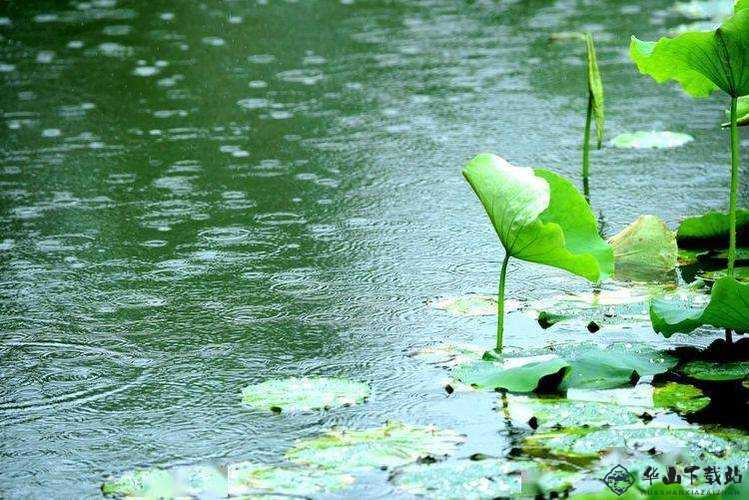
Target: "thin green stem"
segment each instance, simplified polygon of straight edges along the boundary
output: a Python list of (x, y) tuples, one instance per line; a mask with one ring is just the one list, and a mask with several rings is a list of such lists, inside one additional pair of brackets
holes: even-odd
[[(735, 264), (736, 252), (736, 233), (737, 215), (736, 217), (739, 178), (739, 164), (740, 160), (739, 145), (739, 137), (737, 119), (737, 110), (738, 98), (733, 96), (731, 100), (730, 123), (731, 167), (730, 196), (729, 207), (729, 240), (728, 263), (727, 273), (729, 277), (733, 277)], [(733, 342), (731, 329), (726, 329), (726, 342), (729, 346)]]
[(589, 173), (589, 162), (590, 140), (591, 126), (593, 107), (593, 95), (589, 91), (586, 119), (583, 142), (583, 155), (582, 170), (583, 190), (586, 201), (590, 204)]
[(503, 347), (504, 317), (504, 307), (505, 289), (506, 273), (510, 255), (506, 253), (501, 266), (498, 293), (498, 299), (497, 306), (498, 310), (497, 331), (497, 335), (496, 352), (501, 354)]
[(729, 235), (728, 274), (729, 278), (734, 276), (734, 267), (736, 255), (736, 227), (737, 219), (736, 215), (739, 179), (739, 163), (740, 159), (739, 152), (739, 137), (737, 121), (737, 105), (738, 99), (732, 96), (731, 103), (731, 123), (730, 132), (731, 154), (731, 174), (730, 189), (729, 222), (730, 226)]

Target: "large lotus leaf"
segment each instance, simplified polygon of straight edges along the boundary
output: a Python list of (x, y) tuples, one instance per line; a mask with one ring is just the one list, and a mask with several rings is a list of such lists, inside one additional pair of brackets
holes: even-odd
[(613, 248), (617, 277), (625, 276), (635, 279), (661, 275), (674, 269), (677, 265), (678, 249), (675, 235), (660, 218), (650, 215), (643, 215), (609, 240), (609, 244)]
[[(682, 221), (677, 231), (677, 240), (680, 247), (705, 248), (728, 247), (729, 239), (729, 216), (725, 213), (712, 211), (703, 215), (687, 218)], [(749, 242), (749, 209), (738, 209), (736, 213), (737, 242)]]
[(507, 358), (503, 362), (489, 361), (480, 361), (462, 365), (453, 370), (452, 375), (456, 380), (474, 387), (484, 389), (503, 389), (510, 392), (527, 393), (535, 391), (540, 392), (552, 392), (565, 386), (565, 381), (570, 371), (570, 365), (565, 361), (555, 356), (546, 356), (523, 358)]
[(567, 344), (554, 347), (554, 352), (561, 357), (569, 362), (572, 368), (568, 383), (569, 388), (590, 389), (608, 389), (632, 385), (640, 378), (655, 375), (666, 371), (678, 362), (675, 358), (666, 353), (652, 348), (644, 344), (615, 343), (608, 345), (600, 345), (591, 343)]
[(604, 132), (605, 116), (604, 95), (603, 84), (598, 65), (595, 47), (592, 35), (587, 32), (584, 36), (586, 47), (588, 66), (588, 84), (590, 95), (594, 120), (596, 125), (596, 136), (598, 149), (600, 149), (603, 141)]
[(120, 497), (146, 499), (189, 498), (199, 497), (204, 498), (223, 498), (227, 496), (227, 475), (218, 468), (209, 466), (186, 466), (172, 469), (144, 469), (127, 472), (118, 478), (105, 482), (102, 486), (102, 492), (106, 495), (110, 495)]
[(672, 409), (680, 413), (691, 413), (699, 411), (710, 404), (710, 398), (706, 397), (701, 390), (691, 385), (669, 382), (662, 386), (655, 387), (653, 393), (653, 402), (656, 407)]
[(254, 408), (276, 411), (308, 411), (312, 409), (324, 409), (355, 404), (364, 401), (369, 395), (370, 391), (367, 384), (341, 379), (321, 377), (313, 378), (302, 378), (273, 379), (242, 389), (242, 402)]
[(749, 9), (740, 9), (714, 32), (691, 32), (682, 34), (674, 38), (662, 38), (657, 42), (643, 42), (632, 36), (631, 55), (641, 73), (649, 75), (659, 83), (674, 79), (691, 95), (697, 97), (706, 97), (718, 88), (735, 98), (749, 94)]
[(333, 471), (307, 467), (278, 467), (248, 462), (241, 462), (229, 466), (227, 472), (229, 487), (228, 492), (230, 497), (239, 496), (246, 499), (246, 495), (256, 495), (260, 498), (268, 498), (262, 495), (275, 495), (307, 497), (340, 491), (352, 485), (355, 481), (354, 477), (350, 475)]
[(412, 426), (396, 422), (390, 422), (383, 427), (360, 430), (332, 430), (319, 437), (298, 441), (294, 447), (287, 451), (286, 457), (294, 462), (345, 471), (355, 471), (363, 468), (396, 467), (427, 457), (441, 457), (451, 454), (457, 446), (465, 441), (465, 436), (450, 430), (442, 430), (429, 426)]
[(709, 381), (733, 381), (746, 379), (749, 375), (749, 362), (729, 362), (723, 363), (700, 361), (693, 361), (684, 365), (680, 370), (683, 374), (696, 380)]
[(726, 277), (717, 280), (712, 289), (708, 306), (695, 307), (694, 298), (690, 301), (674, 300), (667, 298), (652, 300), (650, 307), (650, 314), (652, 325), (655, 331), (669, 337), (675, 333), (689, 333), (698, 328), (706, 325), (733, 330), (738, 333), (749, 333), (749, 285), (742, 284), (732, 278)]
[(499, 238), (508, 254), (519, 259), (561, 268), (595, 282), (613, 274), (613, 257), (611, 249), (599, 235), (595, 218), (584, 198), (568, 180), (547, 170), (516, 167), (496, 155), (482, 154), (476, 157), (463, 169), (463, 173), (485, 208)]
[(486, 459), (482, 460), (463, 460), (439, 462), (432, 464), (412, 464), (399, 469), (389, 479), (399, 490), (413, 495), (442, 500), (487, 499), (517, 497), (521, 492), (521, 476), (518, 463), (495, 459)]

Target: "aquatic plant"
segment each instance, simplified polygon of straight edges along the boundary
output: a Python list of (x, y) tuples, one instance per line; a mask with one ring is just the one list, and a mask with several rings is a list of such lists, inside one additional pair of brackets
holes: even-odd
[(662, 38), (657, 42), (644, 42), (633, 36), (631, 43), (631, 56), (641, 73), (648, 75), (660, 83), (674, 79), (690, 95), (697, 98), (708, 96), (717, 90), (723, 90), (730, 98), (730, 130), (731, 176), (729, 198), (728, 226), (729, 240), (727, 276), (715, 282), (709, 306), (699, 310), (675, 306), (671, 302), (657, 301), (651, 307), (651, 317), (655, 330), (668, 335), (678, 331), (687, 333), (704, 324), (727, 329), (725, 341), (732, 342), (730, 330), (741, 332), (749, 331), (749, 286), (739, 284), (734, 278), (736, 254), (737, 203), (739, 180), (739, 156), (738, 111), (739, 98), (749, 94), (749, 0), (739, 0), (735, 6), (734, 15), (713, 31), (684, 33), (674, 38)]
[(613, 275), (614, 265), (612, 248), (599, 236), (595, 218), (587, 202), (567, 179), (547, 170), (512, 166), (504, 159), (492, 154), (480, 154), (464, 167), (463, 174), (482, 203), (505, 250), (505, 255), (501, 264), (498, 291), (498, 315), (495, 353), (501, 353), (503, 344), (505, 285), (508, 263), (511, 257), (563, 269), (594, 282)]

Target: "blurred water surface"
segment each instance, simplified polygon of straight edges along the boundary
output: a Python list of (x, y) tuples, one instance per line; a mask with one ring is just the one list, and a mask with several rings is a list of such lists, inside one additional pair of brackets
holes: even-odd
[[(577, 175), (586, 93), (582, 45), (548, 43), (550, 33), (583, 29), (595, 32), (607, 93), (609, 137), (631, 129), (663, 129), (691, 133), (698, 140), (675, 151), (625, 152), (607, 148), (592, 155), (592, 202), (612, 235), (642, 213), (656, 213), (673, 225), (683, 216), (727, 204), (727, 134), (718, 128), (724, 103), (719, 97), (696, 104), (675, 90), (638, 76), (626, 54), (630, 33), (653, 38), (682, 22), (665, 1), (456, 1), (452, 0), (166, 1), (4, 1), (0, 7), (0, 138), (0, 496), (7, 498), (96, 498), (103, 477), (137, 467), (258, 460), (276, 464), (293, 441), (335, 425), (376, 426), (389, 419), (454, 428), (470, 436), (458, 455), (505, 453), (512, 444), (492, 394), (445, 394), (442, 385), (447, 373), (409, 358), (411, 350), (448, 339), (493, 344), (494, 318), (453, 318), (424, 304), (435, 297), (494, 290), (501, 250), (477, 201), (460, 175), (460, 166), (480, 151), (495, 151), (516, 164), (548, 167), (579, 182)], [(283, 417), (247, 410), (239, 403), (241, 387), (270, 377), (326, 374), (370, 382), (375, 393), (367, 404), (327, 412)], [(544, 297), (564, 290), (586, 290), (586, 283), (554, 270), (514, 262), (508, 285), (511, 298)], [(510, 315), (506, 345), (523, 347), (584, 338), (588, 332), (560, 329), (545, 332), (523, 315)], [(346, 494), (369, 497), (395, 495), (379, 471)], [(646, 330), (621, 330), (608, 335), (663, 343)]]

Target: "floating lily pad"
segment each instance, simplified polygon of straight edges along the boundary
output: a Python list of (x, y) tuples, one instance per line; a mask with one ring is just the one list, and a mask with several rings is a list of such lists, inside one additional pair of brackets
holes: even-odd
[(512, 392), (526, 393), (535, 391), (540, 392), (552, 392), (564, 386), (570, 370), (570, 364), (555, 356), (541, 356), (533, 358), (509, 358), (502, 362), (490, 361), (483, 361), (462, 365), (453, 370), (452, 375), (456, 380), (474, 387), (484, 389), (502, 389)]
[(570, 388), (591, 389), (607, 389), (633, 385), (642, 377), (652, 376), (666, 371), (677, 363), (677, 359), (662, 351), (657, 350), (644, 344), (617, 343), (608, 345), (600, 345), (592, 343), (565, 344), (554, 347), (554, 352), (570, 363), (572, 371), (567, 383)]
[(229, 483), (228, 496), (262, 495), (275, 495), (307, 497), (340, 491), (352, 485), (355, 481), (354, 477), (350, 475), (333, 471), (306, 467), (277, 467), (247, 462), (230, 465), (227, 472)]
[(242, 392), (242, 402), (254, 408), (276, 411), (284, 411), (291, 412), (330, 408), (350, 405), (363, 402), (371, 393), (368, 384), (341, 379), (320, 377), (310, 378), (300, 378), (274, 379), (244, 388)]
[(154, 499), (203, 497), (222, 498), (227, 496), (227, 475), (217, 467), (205, 466), (187, 466), (170, 469), (146, 469), (127, 472), (118, 478), (105, 482), (102, 486), (102, 492), (106, 495), (131, 498)]
[(608, 241), (614, 252), (615, 266), (617, 278), (640, 279), (646, 279), (660, 276), (673, 270), (677, 266), (678, 249), (675, 235), (660, 218), (650, 215), (643, 215)]
[[(433, 307), (437, 309), (446, 311), (456, 315), (465, 316), (488, 316), (497, 314), (497, 297), (493, 296), (477, 294), (470, 294), (462, 297), (441, 299), (433, 302)], [(510, 312), (518, 309), (522, 304), (518, 301), (510, 299), (505, 301), (505, 312)]]
[(409, 355), (414, 358), (437, 366), (450, 367), (481, 359), (486, 349), (482, 347), (469, 344), (459, 343), (446, 343), (435, 346), (430, 346), (413, 352)]
[(686, 299), (680, 297), (675, 299), (669, 297), (653, 300), (650, 306), (650, 315), (652, 324), (655, 331), (668, 338), (675, 333), (689, 333), (698, 328), (705, 325), (728, 329), (741, 333), (749, 332), (749, 285), (740, 283), (732, 278), (724, 277), (717, 280), (713, 286), (708, 305), (704, 305), (705, 295), (694, 294)]
[(734, 362), (718, 363), (702, 361), (692, 361), (681, 367), (681, 372), (687, 376), (697, 380), (710, 381), (727, 381), (742, 380), (749, 377), (749, 362)]
[(414, 464), (403, 467), (394, 473), (390, 480), (400, 490), (409, 494), (444, 500), (479, 499), (505, 498), (519, 496), (521, 492), (521, 476), (517, 464), (506, 460), (486, 459), (482, 460), (464, 460), (441, 462), (430, 464)]
[(653, 394), (653, 402), (656, 407), (665, 408), (669, 408), (681, 413), (691, 413), (699, 411), (706, 407), (710, 404), (710, 398), (706, 397), (700, 389), (690, 385), (670, 382), (662, 386), (655, 388)]
[(457, 446), (465, 441), (465, 437), (451, 430), (440, 430), (431, 426), (412, 426), (402, 423), (390, 422), (383, 427), (360, 430), (332, 430), (319, 437), (300, 441), (286, 453), (286, 457), (296, 463), (312, 465), (344, 471), (354, 471), (361, 468), (394, 467), (403, 465), (425, 457), (441, 457), (451, 454)]
[(635, 424), (640, 421), (636, 409), (624, 407), (615, 402), (606, 403), (556, 398), (552, 399), (540, 398), (532, 398), (521, 396), (515, 396), (508, 400), (510, 414), (514, 420), (525, 423), (530, 423), (531, 427), (539, 429), (578, 427), (601, 427), (609, 425), (618, 426)]
[[(700, 216), (688, 217), (682, 221), (677, 231), (677, 240), (680, 247), (697, 248), (727, 248), (729, 241), (729, 231), (730, 227), (728, 214), (712, 211)], [(749, 242), (749, 209), (738, 209), (736, 214), (737, 220), (737, 242)]]
[(630, 133), (623, 133), (615, 137), (611, 142), (614, 147), (624, 149), (663, 149), (680, 147), (694, 140), (692, 136), (682, 133), (663, 131), (659, 132), (655, 131), (639, 131)]
[(605, 289), (590, 293), (583, 293), (559, 295), (530, 304), (526, 310), (528, 314), (537, 318), (543, 328), (547, 328), (555, 324), (565, 322), (581, 322), (587, 326), (592, 322), (599, 327), (610, 325), (643, 322), (648, 322), (648, 306), (650, 298), (662, 289), (658, 287), (622, 287), (613, 289)]

